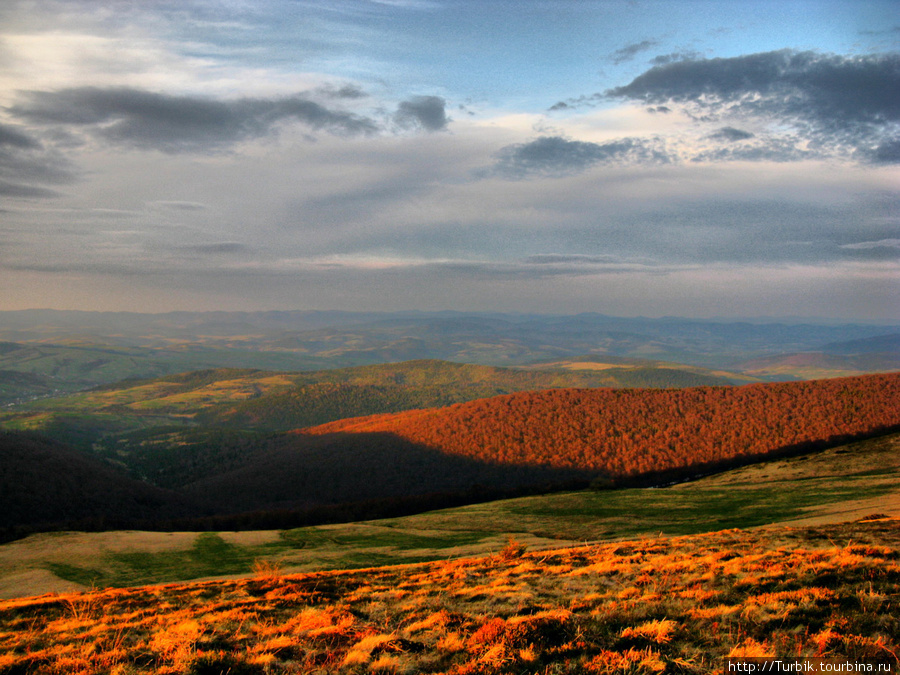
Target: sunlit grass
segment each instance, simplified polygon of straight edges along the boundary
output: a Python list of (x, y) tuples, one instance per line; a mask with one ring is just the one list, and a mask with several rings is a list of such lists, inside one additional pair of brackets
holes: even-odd
[(491, 556), (349, 572), (290, 574), (271, 564), (257, 564), (249, 577), (239, 580), (165, 585), (13, 600), (0, 603), (0, 673), (312, 673), (700, 673), (719, 672), (724, 655), (820, 656), (878, 660), (896, 664), (900, 644), (900, 521), (893, 518), (814, 528), (769, 528), (679, 537), (654, 537), (556, 550), (530, 551), (514, 540)]

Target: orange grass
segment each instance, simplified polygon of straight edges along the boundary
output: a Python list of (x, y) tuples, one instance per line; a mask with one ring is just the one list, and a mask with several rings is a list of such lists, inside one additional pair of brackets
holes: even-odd
[(110, 590), (12, 600), (0, 603), (0, 675), (81, 673), (85, 675), (155, 673), (442, 673), (448, 675), (499, 673), (721, 673), (723, 656), (817, 656), (879, 659), (896, 666), (900, 645), (900, 520), (879, 520), (813, 528), (770, 528), (529, 552), (517, 543), (490, 557), (353, 571), (294, 575), (263, 567), (247, 579)]

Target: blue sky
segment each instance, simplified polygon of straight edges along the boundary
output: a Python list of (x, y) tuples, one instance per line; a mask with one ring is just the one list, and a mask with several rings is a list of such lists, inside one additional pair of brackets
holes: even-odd
[(852, 320), (900, 320), (900, 102), (900, 2), (545, 1), (385, 0), (201, 0), (167, 1), (8, 0), (0, 11), (0, 310), (33, 307), (153, 311), (180, 309), (414, 309), (698, 316), (818, 316)]

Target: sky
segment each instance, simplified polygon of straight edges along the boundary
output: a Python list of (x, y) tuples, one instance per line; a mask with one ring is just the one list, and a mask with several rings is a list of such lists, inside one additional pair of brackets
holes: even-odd
[(698, 317), (825, 317), (849, 321), (900, 322), (900, 2), (896, 0), (555, 0), (4, 0), (0, 5), (0, 310), (39, 308), (126, 311), (307, 309), (484, 311)]

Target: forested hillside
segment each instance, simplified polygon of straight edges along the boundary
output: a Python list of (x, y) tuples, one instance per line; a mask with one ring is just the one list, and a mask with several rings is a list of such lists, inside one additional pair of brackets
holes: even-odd
[(308, 435), (340, 433), (385, 433), (456, 456), (505, 464), (587, 469), (603, 472), (612, 477), (624, 477), (764, 455), (778, 449), (843, 439), (900, 425), (900, 373), (804, 382), (778, 383), (731, 388), (714, 387), (654, 390), (567, 389), (513, 394), (436, 409), (341, 421), (304, 431)]
[[(505, 394), (447, 406), (342, 420), (288, 432), (265, 432), (208, 426), (152, 428), (132, 434), (130, 451), (112, 443), (109, 459), (144, 481), (128, 480), (120, 470), (63, 446), (30, 436), (7, 435), (0, 453), (0, 482), (7, 527), (26, 524), (42, 527), (91, 518), (99, 524), (126, 519), (144, 526), (227, 529), (271, 527), (397, 514), (564, 487), (657, 484), (683, 479), (771, 456), (807, 451), (900, 428), (900, 373), (817, 381), (676, 389), (550, 389)], [(109, 395), (108, 408), (152, 413), (173, 418), (180, 405), (203, 414), (203, 400), (233, 396), (233, 404), (245, 401), (247, 379), (223, 380), (221, 372), (206, 372), (91, 393), (95, 398)], [(331, 406), (340, 404), (339, 392), (379, 391), (388, 385), (356, 385), (334, 382), (314, 385), (332, 390)], [(284, 395), (301, 389), (267, 373), (267, 381)], [(150, 400), (126, 400), (141, 388), (156, 392)], [(173, 520), (210, 516), (232, 519), (206, 523)], [(440, 373), (452, 370), (448, 365), (430, 364)], [(416, 368), (408, 368), (409, 377), (420, 377)], [(438, 398), (442, 387), (430, 388)]]
[(281, 508), (305, 508), (315, 504), (394, 498), (445, 492), (513, 490), (596, 479), (613, 483), (651, 483), (675, 480), (774, 455), (805, 451), (900, 427), (900, 373), (811, 382), (666, 390), (565, 389), (511, 394), (440, 408), (345, 420), (273, 438), (242, 467), (195, 482), (184, 489), (196, 498), (216, 501), (222, 510), (248, 510), (274, 504)]

